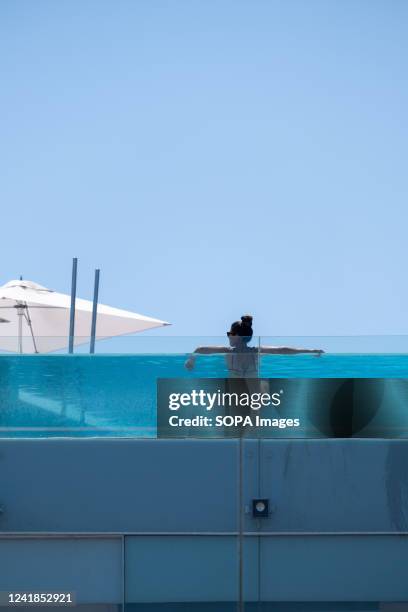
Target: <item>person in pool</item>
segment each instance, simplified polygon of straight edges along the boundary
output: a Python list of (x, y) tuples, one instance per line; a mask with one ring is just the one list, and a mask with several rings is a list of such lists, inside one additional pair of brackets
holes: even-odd
[(227, 334), (230, 346), (201, 346), (196, 348), (193, 353), (185, 363), (185, 367), (190, 370), (194, 368), (196, 356), (198, 354), (225, 354), (227, 367), (230, 377), (253, 378), (258, 377), (258, 363), (260, 354), (290, 355), (304, 353), (314, 354), (318, 356), (325, 352), (320, 349), (297, 348), (284, 346), (258, 346), (250, 347), (248, 344), (252, 338), (253, 334), (252, 324), (253, 318), (251, 315), (243, 315), (240, 321), (233, 322)]

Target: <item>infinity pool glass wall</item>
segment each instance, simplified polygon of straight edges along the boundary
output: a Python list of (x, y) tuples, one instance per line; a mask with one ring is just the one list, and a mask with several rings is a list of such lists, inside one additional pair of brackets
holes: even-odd
[[(166, 338), (142, 336), (102, 341), (98, 349), (113, 351), (91, 355), (85, 353), (86, 345), (75, 354), (29, 355), (0, 354), (0, 436), (73, 436), (156, 437), (156, 409), (157, 379), (162, 378), (195, 379), (228, 378), (231, 374), (225, 354), (197, 354), (192, 367), (185, 366), (196, 346), (226, 346), (226, 338)], [(317, 348), (325, 351), (322, 355), (308, 354), (262, 354), (257, 355), (257, 375), (262, 378), (297, 378), (304, 392), (308, 392), (313, 378), (344, 378), (349, 377), (395, 379), (392, 390), (398, 396), (394, 403), (397, 407), (399, 423), (404, 423), (407, 402), (408, 354), (408, 337), (334, 338), (253, 338), (251, 347), (285, 346), (310, 349)], [(405, 437), (405, 428), (395, 433), (395, 437)], [(320, 437), (319, 432), (310, 431), (310, 435)], [(114, 349), (124, 351), (115, 354)]]

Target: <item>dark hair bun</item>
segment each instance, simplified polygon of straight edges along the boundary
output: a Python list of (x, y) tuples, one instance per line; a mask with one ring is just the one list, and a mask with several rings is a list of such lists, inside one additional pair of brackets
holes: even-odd
[(253, 317), (250, 315), (245, 315), (240, 317), (243, 325), (250, 327), (252, 326)]

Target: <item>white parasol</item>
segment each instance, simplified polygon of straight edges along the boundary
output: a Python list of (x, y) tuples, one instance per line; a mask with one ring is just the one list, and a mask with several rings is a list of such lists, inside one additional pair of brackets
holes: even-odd
[[(0, 350), (23, 353), (47, 353), (65, 348), (68, 344), (71, 299), (69, 295), (56, 292), (31, 281), (23, 280), (13, 280), (0, 287)], [(163, 321), (132, 312), (98, 304), (97, 311), (97, 327), (96, 338), (100, 339), (139, 332), (170, 324)], [(93, 302), (77, 298), (75, 302), (75, 345), (89, 342), (90, 336)]]

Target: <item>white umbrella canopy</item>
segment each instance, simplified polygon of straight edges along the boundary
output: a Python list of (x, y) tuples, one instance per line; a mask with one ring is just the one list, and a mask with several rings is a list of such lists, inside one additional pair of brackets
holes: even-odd
[[(45, 353), (63, 349), (68, 346), (68, 342), (71, 296), (56, 292), (31, 281), (23, 280), (13, 280), (0, 287), (0, 350), (9, 352), (36, 353)], [(97, 315), (96, 338), (100, 339), (139, 332), (167, 325), (170, 323), (132, 312), (98, 304)], [(90, 336), (93, 302), (77, 298), (75, 304), (75, 345), (88, 343)]]

